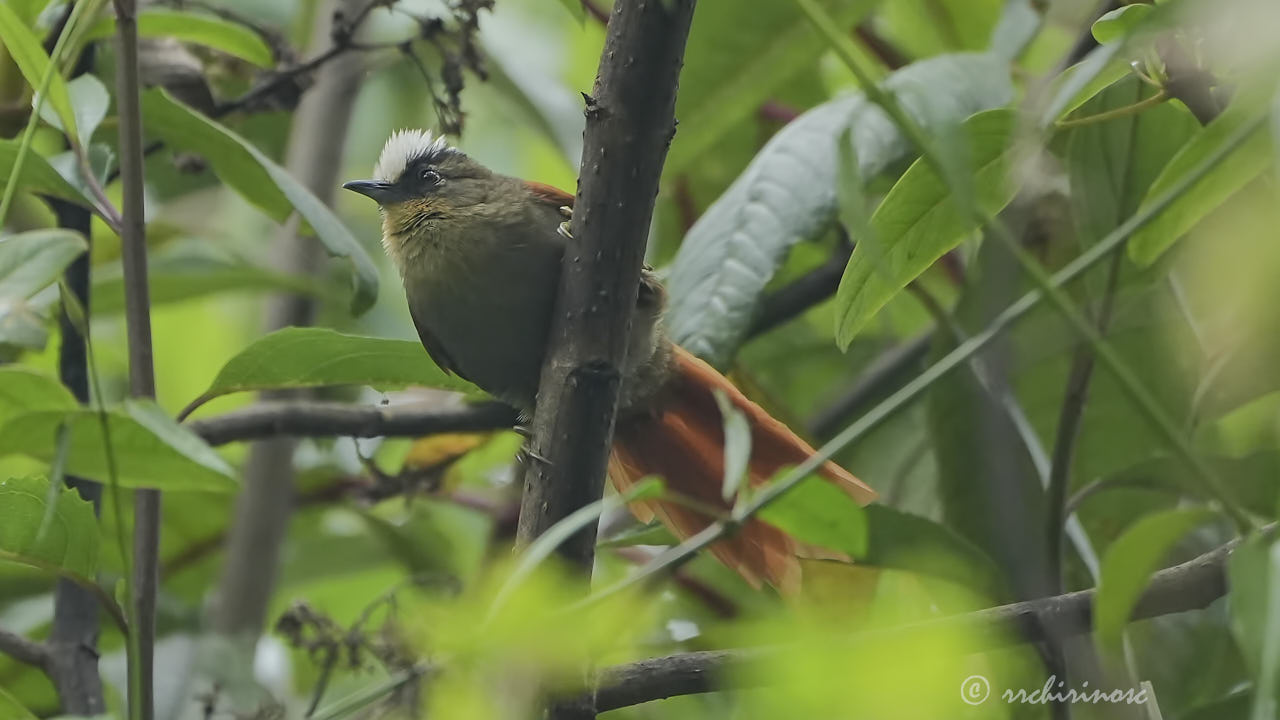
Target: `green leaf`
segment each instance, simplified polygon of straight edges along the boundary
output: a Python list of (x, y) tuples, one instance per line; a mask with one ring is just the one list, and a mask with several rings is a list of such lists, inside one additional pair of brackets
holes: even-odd
[[(46, 72), (50, 67), (50, 58), (46, 53), (39, 38), (34, 35), (23, 20), (7, 3), (0, 3), (0, 41), (31, 87), (40, 88)], [(80, 137), (77, 130), (76, 117), (67, 84), (55, 70), (50, 78), (46, 92), (46, 102), (51, 105), (62, 122), (62, 127), (74, 141)]]
[[(242, 25), (207, 14), (160, 8), (148, 8), (137, 16), (138, 34), (143, 37), (172, 37), (181, 41), (205, 46), (239, 58), (260, 67), (269, 68), (274, 65), (274, 58), (270, 49), (258, 34)], [(99, 21), (89, 28), (86, 35), (87, 40), (111, 38), (115, 33), (115, 17), (108, 17)]]
[[(798, 73), (814, 65), (825, 49), (817, 35), (793, 3), (782, 0), (702, 0), (697, 6), (685, 54), (676, 111), (681, 124), (664, 165), (664, 174), (671, 178), (685, 171), (738, 123), (752, 114), (784, 84)], [(828, 10), (846, 30), (876, 6), (869, 0), (823, 0)]]
[(70, 411), (78, 409), (79, 405), (70, 391), (56, 378), (30, 368), (16, 365), (0, 366), (0, 427), (14, 417), (28, 412), (45, 410)]
[[(74, 490), (64, 489), (50, 493), (49, 480), (39, 477), (10, 478), (0, 483), (0, 560), (16, 562), (75, 578), (83, 582), (91, 582), (98, 568), (99, 528), (91, 503), (81, 498)], [(47, 513), (50, 521), (41, 533), (41, 526)], [(53, 500), (52, 508), (47, 501), (51, 496)]]
[(1270, 536), (1254, 536), (1244, 542), (1232, 552), (1228, 566), (1228, 580), (1232, 630), (1254, 677), (1255, 687), (1251, 717), (1257, 720), (1276, 717), (1280, 690), (1280, 545)]
[(502, 586), (495, 595), (490, 610), (490, 615), (496, 612), (516, 588), (563, 543), (589, 524), (597, 522), (602, 515), (627, 503), (659, 498), (664, 490), (664, 483), (656, 477), (647, 477), (639, 481), (626, 492), (618, 495), (610, 495), (579, 508), (557, 522), (536, 538), (521, 554), (516, 565)]
[(1183, 235), (1235, 193), (1263, 172), (1274, 161), (1272, 139), (1263, 121), (1265, 108), (1245, 107), (1248, 103), (1237, 102), (1185, 144), (1169, 162), (1148, 190), (1143, 208), (1180, 182), (1209, 156), (1215, 154), (1241, 129), (1253, 123), (1255, 129), (1246, 141), (1228, 155), (1150, 223), (1133, 235), (1127, 246), (1130, 259), (1142, 266), (1150, 265)]
[[(217, 256), (192, 246), (171, 252), (161, 251), (149, 259), (148, 280), (152, 305), (181, 301), (227, 291), (263, 291), (280, 290), (321, 298), (326, 288), (325, 283), (313, 277), (291, 275), (256, 266), (234, 259)], [(124, 307), (124, 284), (119, 265), (94, 269), (91, 310), (96, 314), (120, 313)]]
[(235, 392), (342, 385), (369, 385), (379, 389), (395, 389), (413, 385), (439, 388), (472, 394), (482, 394), (475, 386), (455, 375), (448, 374), (433, 363), (419, 342), (350, 335), (323, 328), (290, 327), (269, 334), (256, 341), (225, 364), (207, 390), (183, 412), (183, 417), (197, 406), (215, 397)]
[[(977, 228), (976, 216), (958, 204), (948, 185), (931, 164), (918, 159), (888, 193), (871, 218), (872, 242), (858, 242), (843, 275), (836, 296), (836, 340), (842, 349), (847, 347), (868, 322), (892, 297)], [(1005, 175), (1013, 148), (1012, 135), (1016, 121), (1013, 111), (993, 110), (977, 114), (965, 122), (962, 129), (968, 144), (968, 158), (973, 175), (973, 201), (986, 213), (996, 213), (1010, 201), (1015, 191)]]
[[(189, 430), (177, 424), (151, 401), (129, 401), (124, 406), (106, 411), (110, 439), (119, 483), (124, 487), (160, 489), (166, 491), (232, 491), (236, 489), (233, 470), (217, 453)], [(57, 427), (65, 422), (70, 430), (70, 448), (66, 473), (106, 483), (110, 481), (108, 458), (105, 451), (102, 425), (97, 411), (86, 409), (70, 410), (40, 410), (14, 415), (0, 427), (0, 455), (18, 454), (49, 462), (56, 456), (55, 439)]]
[(1106, 13), (1093, 23), (1091, 31), (1098, 43), (1103, 44), (1114, 42), (1120, 39), (1137, 27), (1139, 23), (1146, 19), (1154, 8), (1150, 5), (1140, 4), (1131, 4), (1117, 8)]
[(12, 720), (37, 720), (37, 717), (32, 713), (15, 698), (2, 688), (0, 688), (0, 716)]
[(840, 488), (818, 476), (811, 476), (789, 491), (760, 510), (757, 516), (762, 520), (807, 543), (842, 552), (854, 558), (865, 555), (868, 545), (868, 530), (866, 510)]
[[(1183, 144), (1198, 131), (1200, 126), (1191, 114), (1173, 104), (1163, 103), (1142, 112), (1073, 128), (1067, 140), (1067, 167), (1071, 189), (1071, 199), (1077, 214), (1081, 240), (1087, 247), (1105, 236), (1137, 210), (1144, 194), (1168, 162)], [(1151, 96), (1156, 91), (1136, 77), (1130, 77), (1109, 87), (1084, 106), (1081, 115), (1087, 116), (1129, 106)]]
[(1176, 508), (1146, 515), (1133, 524), (1108, 547), (1103, 558), (1101, 578), (1094, 603), (1094, 632), (1099, 646), (1110, 649), (1119, 646), (1125, 626), (1149, 579), (1173, 546), (1192, 530), (1218, 517), (1215, 511), (1203, 508)]
[[(44, 194), (84, 206), (89, 207), (93, 204), (75, 187), (69, 183), (42, 157), (32, 152), (28, 152), (23, 162), (21, 173), (18, 179), (18, 189), (28, 192)], [(20, 143), (15, 140), (0, 140), (0, 183), (6, 183), (19, 154)]]
[[(678, 250), (670, 276), (671, 305), (667, 320), (673, 339), (711, 363), (723, 365), (745, 337), (763, 290), (795, 244), (818, 238), (830, 229), (837, 210), (836, 190), (841, 156), (836, 145), (851, 127), (861, 178), (868, 183), (911, 155), (912, 149), (885, 113), (859, 93), (827, 102), (791, 122), (769, 141), (744, 172), (695, 224)], [(893, 74), (884, 85), (919, 123), (956, 123), (975, 112), (1006, 104), (1013, 96), (1006, 63), (989, 55), (947, 55), (916, 63)]]
[(46, 337), (46, 320), (41, 309), (32, 307), (29, 301), (36, 294), (55, 282), (67, 266), (89, 248), (84, 239), (76, 233), (63, 230), (41, 230), (0, 237), (0, 343), (24, 347), (43, 348)]
[(679, 543), (679, 539), (660, 522), (656, 521), (650, 524), (634, 526), (598, 543), (597, 548), (612, 548), (645, 545), (659, 546), (664, 545), (675, 545)]
[[(106, 116), (110, 103), (109, 93), (100, 80), (92, 75), (84, 74), (70, 81), (66, 87), (70, 97), (75, 120), (76, 137), (82, 147), (88, 147), (93, 133)], [(57, 129), (68, 132), (54, 106), (47, 103), (41, 107), (41, 118)]]
[(566, 9), (576, 22), (580, 24), (585, 23), (586, 17), (586, 11), (581, 0), (560, 0), (561, 5)]
[(224, 127), (177, 102), (160, 89), (152, 89), (142, 95), (142, 108), (146, 129), (174, 148), (199, 153), (211, 164), (218, 177), (277, 221), (282, 222), (296, 210), (314, 230), (327, 251), (332, 255), (349, 259), (353, 266), (354, 295), (351, 305), (352, 312), (357, 314), (369, 308), (376, 299), (378, 282), (377, 270), (370, 256), (330, 209), (287, 172), (249, 142)]
[(949, 581), (975, 590), (989, 598), (998, 599), (1004, 596), (1003, 582), (998, 567), (980, 548), (952, 530), (933, 521), (879, 504), (873, 504), (863, 508), (869, 532), (866, 552), (854, 558), (861, 564), (908, 571)]
[(747, 473), (751, 452), (751, 428), (744, 414), (734, 406), (721, 390), (714, 390), (714, 398), (722, 416), (724, 440), (724, 467), (722, 483), (722, 497), (729, 502), (736, 496)]

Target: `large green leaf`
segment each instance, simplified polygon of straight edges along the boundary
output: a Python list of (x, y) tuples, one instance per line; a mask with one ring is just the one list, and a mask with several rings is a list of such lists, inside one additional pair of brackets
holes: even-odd
[[(676, 110), (680, 124), (663, 169), (668, 176), (679, 174), (744, 118), (757, 109), (784, 82), (815, 63), (825, 48), (793, 2), (774, 0), (701, 0), (697, 5), (685, 55)], [(823, 0), (829, 12), (844, 28), (852, 25), (875, 6), (874, 0)]]
[[(22, 563), (82, 580), (92, 580), (98, 568), (99, 528), (92, 504), (68, 488), (50, 494), (49, 481), (41, 477), (24, 477), (0, 481), (0, 559)], [(53, 498), (53, 507), (49, 508), (49, 499)]]
[[(670, 276), (672, 302), (667, 322), (674, 339), (692, 352), (722, 366), (745, 337), (762, 292), (794, 244), (819, 237), (830, 228), (837, 210), (838, 141), (850, 127), (861, 177), (868, 182), (911, 155), (912, 149), (884, 112), (859, 93), (828, 102), (805, 113), (775, 135), (728, 190), (693, 226), (677, 254)], [(884, 85), (920, 124), (955, 124), (974, 113), (1006, 104), (1013, 95), (1006, 64), (993, 56), (965, 54), (939, 57), (914, 64), (890, 76)]]
[(1159, 216), (1132, 236), (1128, 245), (1129, 257), (1140, 265), (1149, 265), (1201, 220), (1221, 205), (1225, 200), (1263, 172), (1273, 161), (1273, 140), (1265, 125), (1266, 108), (1237, 102), (1189, 141), (1168, 163), (1149, 189), (1144, 204), (1152, 201), (1180, 182), (1210, 155), (1214, 154), (1241, 129), (1253, 124), (1255, 129), (1249, 138), (1163, 211)]
[[(149, 262), (148, 275), (151, 301), (153, 305), (184, 300), (227, 291), (258, 291), (279, 290), (311, 296), (321, 297), (327, 285), (319, 279), (282, 273), (238, 260), (197, 251), (192, 247), (174, 252), (159, 251)], [(124, 283), (119, 266), (95, 268), (91, 308), (93, 313), (114, 313), (124, 309)]]
[(1192, 530), (1218, 517), (1215, 511), (1204, 508), (1176, 508), (1146, 515), (1131, 526), (1107, 548), (1103, 558), (1102, 573), (1094, 603), (1094, 633), (1100, 645), (1106, 648), (1118, 648), (1124, 628), (1149, 579), (1174, 545)]
[(43, 347), (46, 339), (45, 320), (40, 311), (30, 305), (29, 301), (34, 295), (56, 281), (66, 267), (89, 247), (84, 239), (76, 233), (63, 230), (41, 230), (0, 237), (0, 343), (26, 347)]
[(1280, 545), (1272, 537), (1256, 536), (1248, 539), (1233, 551), (1228, 568), (1228, 582), (1230, 589), (1231, 627), (1254, 676), (1255, 688), (1251, 718), (1258, 720), (1276, 717), (1280, 702), (1280, 624)]
[[(978, 227), (978, 217), (954, 198), (948, 183), (930, 163), (918, 159), (888, 193), (870, 219), (870, 236), (858, 243), (846, 267), (837, 292), (836, 341), (845, 349), (862, 328), (893, 296)], [(984, 213), (996, 213), (1011, 200), (1015, 189), (1006, 176), (1013, 147), (1012, 135), (1017, 118), (1011, 110), (994, 110), (977, 114), (963, 124), (963, 134), (968, 143), (967, 156), (973, 176), (973, 200)]]
[(996, 564), (975, 545), (953, 531), (930, 520), (882, 505), (872, 504), (863, 509), (868, 530), (867, 551), (855, 557), (859, 563), (871, 566), (900, 569), (947, 580), (975, 590), (992, 599), (1003, 598), (1004, 584)]
[[(1148, 188), (1177, 151), (1199, 128), (1197, 121), (1186, 111), (1172, 104), (1164, 103), (1139, 113), (1077, 127), (1071, 130), (1067, 147), (1067, 168), (1071, 186), (1071, 198), (1076, 210), (1081, 239), (1086, 246), (1103, 237), (1135, 212)], [(1088, 116), (1130, 106), (1152, 95), (1154, 90), (1134, 76), (1112, 85), (1083, 106), (1082, 114)]]
[[(99, 79), (92, 75), (84, 74), (67, 83), (67, 89), (73, 104), (73, 112), (76, 119), (76, 129), (78, 141), (82, 147), (88, 147), (93, 134), (106, 115), (110, 104), (110, 97), (106, 88)], [(53, 106), (46, 104), (41, 107), (41, 117), (51, 125), (68, 133)]]
[(12, 720), (36, 720), (37, 716), (32, 713), (14, 697), (2, 688), (0, 688), (0, 716)]
[[(233, 491), (236, 487), (233, 470), (216, 452), (190, 431), (177, 424), (151, 401), (129, 401), (123, 407), (107, 410), (107, 423), (117, 479), (122, 486), (160, 489), (166, 491)], [(0, 455), (18, 454), (50, 462), (56, 454), (55, 437), (58, 426), (66, 424), (70, 433), (66, 473), (107, 483), (111, 480), (110, 464), (104, 445), (102, 426), (98, 412), (90, 409), (40, 410), (13, 415), (0, 428)]]
[[(40, 88), (46, 72), (50, 67), (50, 59), (41, 42), (31, 31), (20, 16), (6, 3), (0, 3), (0, 40), (28, 83), (33, 88)], [(76, 117), (67, 85), (59, 73), (53, 72), (48, 82), (46, 102), (53, 107), (62, 122), (62, 126), (72, 139), (78, 139)]]
[[(43, 194), (85, 206), (93, 205), (82, 193), (69, 183), (42, 157), (29, 151), (24, 158), (21, 173), (18, 179), (18, 189), (27, 192)], [(15, 140), (0, 140), (0, 189), (10, 175), (19, 153), (19, 142)]]
[(868, 546), (868, 527), (866, 511), (844, 491), (820, 477), (814, 476), (806, 479), (793, 489), (760, 510), (759, 517), (766, 522), (807, 543), (842, 552), (853, 558), (864, 557)]
[(368, 385), (381, 389), (395, 389), (413, 385), (439, 388), (474, 394), (481, 393), (475, 386), (455, 375), (448, 374), (432, 362), (419, 342), (349, 335), (328, 329), (290, 327), (266, 335), (235, 356), (221, 369), (209, 388), (184, 411), (183, 415), (212, 398), (234, 392), (344, 385)]
[(55, 378), (30, 368), (17, 365), (0, 366), (0, 427), (14, 417), (29, 412), (43, 410), (70, 411), (78, 408), (78, 404), (70, 390)]
[[(265, 68), (274, 65), (274, 59), (270, 49), (258, 34), (242, 25), (207, 14), (162, 8), (149, 8), (137, 15), (137, 30), (141, 37), (172, 37), (181, 41), (205, 46), (228, 54)], [(115, 17), (109, 17), (101, 20), (88, 29), (86, 36), (87, 40), (110, 38), (115, 34)]]
[(174, 100), (161, 89), (152, 89), (142, 95), (142, 108), (147, 131), (161, 138), (171, 147), (199, 153), (206, 158), (219, 178), (277, 221), (283, 221), (296, 211), (305, 219), (330, 254), (350, 260), (354, 268), (352, 311), (358, 313), (368, 309), (376, 299), (378, 276), (371, 257), (334, 214), (296, 179), (265, 155), (252, 143)]

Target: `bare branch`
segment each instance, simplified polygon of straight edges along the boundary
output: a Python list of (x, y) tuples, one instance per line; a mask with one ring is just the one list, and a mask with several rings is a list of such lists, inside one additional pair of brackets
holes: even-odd
[[(956, 632), (975, 639), (969, 650), (974, 652), (1045, 640), (1050, 632), (1074, 635), (1090, 632), (1096, 588), (1000, 606), (970, 613), (905, 626), (851, 635), (845, 641), (867, 647), (865, 652), (874, 653), (878, 647), (906, 642), (908, 638), (927, 637)], [(675, 654), (601, 669), (594, 692), (597, 711), (601, 712), (675, 696), (703, 693), (735, 687), (746, 687), (745, 677), (760, 678), (761, 674), (740, 672), (748, 666), (777, 656), (781, 649), (765, 647)], [(1131, 617), (1135, 620), (1205, 608), (1226, 593), (1225, 565), (1239, 541), (1233, 541), (1187, 562), (1155, 573)]]
[(450, 409), (414, 407), (381, 407), (306, 401), (276, 401), (259, 403), (244, 409), (213, 417), (189, 422), (187, 426), (212, 445), (282, 436), (305, 437), (347, 436), (354, 437), (416, 437), (446, 432), (471, 432), (511, 428), (516, 419), (515, 411), (504, 404), (491, 402)]
[(19, 662), (48, 671), (51, 655), (49, 648), (45, 644), (27, 639), (21, 635), (0, 628), (0, 652)]

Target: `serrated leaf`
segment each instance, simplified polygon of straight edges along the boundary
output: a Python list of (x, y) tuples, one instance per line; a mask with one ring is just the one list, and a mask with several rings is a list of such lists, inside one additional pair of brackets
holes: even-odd
[(1128, 244), (1128, 256), (1140, 266), (1150, 265), (1202, 219), (1219, 207), (1229, 197), (1262, 173), (1273, 161), (1273, 140), (1264, 123), (1265, 109), (1246, 103), (1235, 103), (1187, 142), (1168, 163), (1147, 191), (1144, 207), (1181, 182), (1211, 155), (1215, 154), (1239, 132), (1250, 125), (1256, 126), (1250, 136), (1154, 219), (1131, 237)]
[[(697, 4), (685, 54), (676, 111), (681, 124), (664, 165), (664, 174), (671, 178), (683, 172), (739, 122), (750, 115), (783, 84), (805, 68), (812, 66), (826, 49), (793, 2), (773, 0), (757, 1), (744, 8), (744, 0), (703, 0)], [(826, 0), (823, 4), (841, 26), (849, 28), (876, 6), (868, 0)]]
[[(44, 194), (84, 206), (89, 207), (93, 204), (78, 190), (64, 179), (44, 158), (33, 152), (28, 152), (24, 158), (21, 173), (18, 179), (18, 190)], [(10, 175), (19, 153), (19, 142), (12, 140), (0, 140), (0, 189)]]
[(378, 389), (397, 389), (413, 385), (438, 388), (478, 395), (482, 393), (472, 384), (455, 375), (447, 374), (432, 362), (419, 342), (350, 335), (323, 328), (290, 327), (269, 334), (256, 341), (227, 362), (206, 391), (182, 415), (211, 398), (235, 392), (347, 385), (368, 385)]
[[(8, 3), (0, 3), (0, 41), (31, 87), (39, 89), (50, 66), (50, 59), (41, 42)], [(50, 76), (46, 90), (46, 103), (52, 106), (69, 136), (74, 139), (79, 139), (75, 113), (67, 85), (61, 75), (54, 71)]]
[[(871, 242), (857, 243), (842, 277), (836, 296), (836, 342), (844, 350), (884, 304), (978, 227), (978, 218), (954, 199), (948, 183), (931, 164), (919, 159), (907, 170), (882, 201), (871, 217)], [(972, 173), (973, 202), (985, 213), (995, 214), (1012, 199), (1015, 189), (1006, 176), (1013, 149), (1012, 136), (1016, 121), (1013, 111), (992, 110), (975, 115), (962, 125), (962, 134), (968, 144), (967, 155)]]
[[(713, 364), (723, 365), (740, 344), (754, 316), (762, 291), (795, 244), (816, 238), (829, 229), (837, 211), (836, 192), (840, 156), (835, 143), (851, 127), (862, 179), (869, 182), (912, 153), (909, 145), (883, 111), (857, 94), (827, 102), (791, 122), (769, 141), (744, 172), (690, 230), (678, 252), (670, 276), (671, 303), (667, 325), (675, 341)], [(1004, 105), (1013, 97), (1005, 61), (986, 55), (963, 54), (936, 57), (916, 63), (893, 74), (884, 85), (919, 123), (954, 123), (978, 111)]]
[[(106, 88), (99, 79), (92, 75), (85, 74), (79, 76), (67, 83), (66, 88), (69, 94), (75, 121), (76, 137), (82, 147), (87, 147), (95, 130), (106, 116), (110, 103), (110, 97)], [(49, 102), (41, 106), (41, 118), (54, 127), (64, 132), (68, 132), (56, 110)]]
[(758, 518), (804, 542), (844, 553), (853, 558), (865, 555), (868, 542), (868, 529), (865, 509), (840, 488), (818, 476), (813, 476), (805, 479), (798, 485), (759, 511)]
[(1101, 577), (1094, 603), (1094, 633), (1099, 646), (1112, 650), (1119, 646), (1125, 626), (1149, 579), (1174, 545), (1192, 530), (1218, 517), (1217, 512), (1204, 508), (1177, 508), (1145, 515), (1133, 524), (1108, 547), (1103, 557)]
[(751, 429), (745, 415), (735, 407), (723, 392), (717, 389), (712, 394), (721, 413), (724, 439), (724, 468), (722, 482), (722, 497), (727, 501), (732, 501), (736, 497), (748, 470), (751, 453)]
[(201, 154), (209, 162), (220, 179), (277, 221), (284, 222), (295, 210), (309, 224), (330, 255), (348, 259), (352, 264), (354, 294), (350, 310), (357, 314), (368, 309), (376, 299), (378, 283), (377, 270), (369, 254), (332, 212), (296, 179), (252, 144), (221, 125), (195, 112), (173, 99), (161, 89), (152, 89), (144, 93), (141, 100), (145, 126), (148, 132), (161, 138), (171, 147)]
[[(98, 568), (99, 528), (92, 504), (70, 489), (50, 491), (49, 480), (39, 477), (13, 478), (0, 482), (0, 560), (20, 563), (91, 582)], [(42, 532), (41, 526), (47, 515), (49, 522)], [(51, 507), (48, 501), (51, 496), (54, 500)]]
[(1104, 14), (1092, 25), (1091, 32), (1098, 43), (1103, 44), (1110, 43), (1118, 40), (1138, 26), (1139, 23), (1146, 19), (1154, 8), (1150, 5), (1140, 4), (1129, 4), (1112, 10)]
[[(274, 58), (270, 49), (258, 34), (242, 25), (208, 14), (161, 8), (148, 8), (137, 15), (137, 30), (140, 37), (171, 37), (180, 41), (204, 46), (237, 57), (260, 67), (269, 68), (274, 65)], [(86, 33), (86, 40), (111, 38), (115, 33), (115, 17), (109, 17), (96, 22)]]
[[(232, 491), (236, 489), (233, 470), (217, 453), (189, 430), (177, 424), (151, 401), (128, 401), (124, 406), (106, 411), (118, 482), (124, 487), (157, 489), (169, 492), (192, 491)], [(55, 440), (57, 428), (65, 422), (70, 432), (70, 447), (66, 469), (67, 473), (105, 483), (111, 482), (101, 423), (97, 411), (86, 409), (69, 410), (40, 410), (17, 414), (0, 426), (0, 455), (23, 455), (48, 462), (53, 460), (56, 453)]]
[(29, 301), (37, 293), (55, 282), (70, 263), (88, 249), (87, 242), (76, 233), (63, 230), (41, 230), (0, 237), (0, 343), (26, 347), (43, 347), (45, 338), (45, 320), (43, 314), (30, 306)]

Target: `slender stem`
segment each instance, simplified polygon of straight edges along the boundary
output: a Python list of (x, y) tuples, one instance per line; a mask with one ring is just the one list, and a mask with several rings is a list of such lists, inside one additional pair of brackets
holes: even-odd
[(1060, 120), (1054, 125), (1059, 129), (1064, 129), (1084, 126), (1103, 122), (1136, 114), (1167, 101), (1170, 97), (1165, 90), (1161, 90), (1149, 97), (1126, 106), (1082, 117)]
[[(137, 38), (136, 0), (115, 0), (117, 23), (117, 99), (121, 177), (123, 186), (122, 251), (129, 358), (130, 396), (154, 399), (155, 391), (145, 233), (143, 149)], [(131, 716), (139, 720), (151, 720), (154, 716), (153, 669), (161, 500), (159, 490), (136, 490), (134, 497), (134, 526), (131, 637), (129, 704)]]
[(47, 670), (51, 659), (50, 649), (45, 644), (30, 640), (20, 634), (0, 629), (0, 652), (19, 662), (39, 668)]

